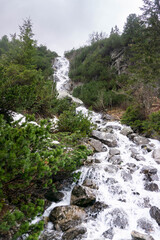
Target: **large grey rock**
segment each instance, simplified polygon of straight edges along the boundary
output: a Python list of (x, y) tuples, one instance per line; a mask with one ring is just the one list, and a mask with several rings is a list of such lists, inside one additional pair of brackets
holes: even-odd
[(112, 147), (109, 151), (109, 154), (112, 156), (116, 155), (120, 155), (120, 150), (119, 149), (115, 149), (113, 148), (112, 150)]
[(69, 206), (58, 206), (54, 208), (51, 212), (49, 217), (50, 221), (54, 224), (55, 229), (58, 230), (67, 231), (67, 230), (76, 226), (84, 220), (86, 215), (85, 211), (81, 208), (77, 206), (71, 205)]
[(108, 160), (108, 162), (113, 164), (114, 166), (114, 164), (119, 165), (122, 163), (122, 160), (120, 155), (113, 155), (115, 156), (111, 156)]
[(141, 145), (148, 144), (149, 143), (149, 139), (146, 138), (141, 136), (135, 136), (133, 140), (137, 145)]
[(148, 219), (144, 218), (142, 218), (138, 220), (137, 223), (137, 227), (139, 227), (145, 231), (146, 233), (150, 233), (151, 231), (155, 231), (154, 230), (152, 223), (152, 221), (151, 223)]
[(111, 226), (117, 227), (121, 229), (125, 229), (128, 225), (128, 217), (124, 210), (122, 209), (116, 208), (111, 212), (110, 213), (112, 217), (111, 220)]
[(160, 226), (160, 209), (155, 206), (153, 206), (151, 207), (149, 212), (151, 217), (156, 220), (157, 224)]
[(87, 232), (87, 229), (84, 227), (77, 227), (70, 229), (66, 232), (63, 234), (62, 239), (65, 240), (73, 240), (78, 237), (80, 237)]
[(158, 192), (159, 190), (159, 188), (157, 184), (155, 183), (146, 183), (145, 186), (145, 190), (151, 191), (154, 192), (152, 191)]
[(129, 171), (125, 170), (122, 170), (121, 175), (121, 176), (125, 182), (127, 181), (131, 181), (132, 180), (132, 176)]
[(155, 160), (159, 165), (160, 163), (160, 148), (154, 150), (152, 155)]
[(140, 233), (136, 231), (132, 231), (131, 235), (133, 240), (154, 240), (152, 236)]
[(105, 238), (110, 239), (112, 240), (114, 235), (114, 232), (113, 228), (110, 228), (102, 234)]
[(88, 206), (93, 205), (96, 200), (96, 197), (94, 192), (91, 188), (84, 186), (76, 185), (73, 189), (71, 195), (71, 204), (83, 207), (87, 207)]
[(156, 181), (154, 180), (158, 181), (159, 179), (157, 173), (157, 169), (153, 167), (147, 166), (143, 166), (143, 168), (142, 168), (140, 173), (143, 173), (145, 176), (144, 180), (149, 181)]
[(113, 165), (114, 164), (109, 164), (111, 165), (107, 165), (104, 170), (109, 173), (116, 173), (118, 171), (118, 167)]
[(100, 132), (100, 131), (93, 130), (92, 132), (92, 136), (97, 139), (101, 141), (105, 144), (110, 147), (116, 147), (117, 145), (117, 140), (115, 136), (115, 135), (104, 132)]
[(91, 138), (89, 142), (89, 143), (95, 150), (95, 151), (99, 152), (103, 152), (107, 150), (107, 149), (104, 144), (100, 141), (96, 139)]
[(88, 178), (86, 177), (83, 183), (83, 187), (84, 186), (94, 189), (98, 189), (98, 187), (93, 179)]
[(133, 133), (133, 129), (132, 131), (131, 127), (123, 127), (123, 129), (119, 132), (122, 134), (126, 136), (128, 136), (128, 135)]

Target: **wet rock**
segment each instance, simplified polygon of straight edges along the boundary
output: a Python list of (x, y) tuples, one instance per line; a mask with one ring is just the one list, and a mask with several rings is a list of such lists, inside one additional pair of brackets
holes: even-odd
[(110, 228), (102, 234), (105, 238), (109, 239), (113, 239), (114, 233), (114, 232), (113, 228)]
[(111, 164), (112, 165), (107, 165), (104, 170), (109, 173), (116, 173), (118, 171), (118, 167)]
[(122, 127), (119, 125), (107, 125), (106, 129), (110, 129), (108, 128), (116, 130), (121, 130)]
[(151, 217), (156, 220), (157, 224), (160, 226), (160, 209), (155, 206), (153, 206), (151, 207), (149, 212)]
[(83, 187), (84, 186), (94, 189), (98, 189), (98, 187), (94, 181), (95, 180), (89, 179), (91, 178), (86, 178), (83, 183)]
[(131, 235), (133, 240), (154, 240), (152, 236), (140, 233), (136, 231), (132, 231)]
[(159, 188), (157, 184), (155, 183), (146, 183), (145, 186), (145, 190), (158, 192), (159, 190)]
[(114, 165), (120, 165), (122, 162), (121, 156), (119, 155), (113, 155), (115, 156), (111, 156), (108, 160), (108, 162), (114, 164), (112, 165), (116, 164)]
[(133, 141), (138, 145), (142, 145), (147, 144), (149, 143), (149, 139), (146, 138), (141, 136), (138, 136), (134, 137)]
[(126, 170), (122, 170), (121, 174), (121, 178), (122, 177), (124, 181), (131, 181), (132, 179), (132, 175), (130, 174), (131, 173)]
[(92, 132), (92, 136), (97, 139), (101, 141), (105, 144), (110, 147), (116, 147), (117, 145), (117, 140), (115, 136), (115, 135), (107, 133), (94, 130)]
[(54, 240), (52, 239), (57, 240), (61, 239), (61, 232), (60, 232), (53, 230), (49, 230), (51, 231), (44, 230), (46, 231), (42, 231), (44, 232), (40, 235), (39, 240)]
[(122, 187), (120, 185), (116, 184), (112, 185), (109, 185), (108, 187), (108, 191), (114, 195), (117, 194), (119, 195), (125, 193), (122, 189)]
[(94, 161), (95, 160), (93, 156), (88, 156), (86, 162), (85, 160), (85, 164), (92, 164)]
[(61, 229), (63, 231), (67, 231), (67, 230), (76, 226), (82, 222), (82, 220), (84, 220), (86, 215), (85, 211), (81, 208), (77, 206), (71, 205), (69, 206), (58, 206), (54, 208), (51, 212), (49, 217), (50, 221), (54, 224), (56, 230), (60, 230)]
[(120, 155), (120, 151), (117, 149), (110, 149), (109, 152), (110, 155), (112, 156), (116, 155)]
[(114, 120), (113, 116), (112, 116), (108, 114), (102, 114), (102, 120), (108, 120), (106, 121)]
[(157, 163), (160, 164), (160, 148), (156, 149), (153, 151), (153, 152), (152, 156)]
[(141, 148), (145, 150), (147, 152), (152, 152), (150, 151), (154, 150), (154, 144), (148, 144), (146, 145), (147, 144), (141, 146)]
[(96, 202), (91, 206), (87, 208), (86, 209), (86, 210), (88, 214), (88, 216), (90, 216), (94, 218), (96, 218), (99, 213), (105, 209), (108, 208), (108, 205), (102, 202), (96, 201), (98, 202)]
[(112, 215), (111, 224), (112, 226), (117, 227), (121, 229), (125, 229), (128, 225), (128, 217), (124, 210), (122, 209), (116, 208), (111, 212), (110, 213), (111, 217)]
[(145, 158), (144, 157), (139, 155), (135, 155), (135, 159), (138, 161), (145, 161)]
[(132, 148), (129, 149), (133, 155), (136, 155), (140, 153), (136, 150), (138, 149)]
[(106, 183), (108, 184), (112, 184), (119, 183), (113, 178), (107, 178)]
[(137, 223), (137, 227), (139, 227), (144, 230), (145, 230), (146, 233), (150, 233), (151, 231), (155, 231), (154, 230), (152, 223), (152, 221), (151, 223), (148, 219), (144, 218), (142, 218), (138, 220)]
[(149, 166), (144, 166), (141, 170), (140, 174), (141, 173), (143, 173), (145, 176), (144, 180), (149, 181), (158, 181), (159, 179), (157, 173), (157, 169)]
[(107, 150), (107, 149), (104, 144), (100, 141), (92, 138), (91, 140), (90, 138), (90, 142), (89, 142), (91, 146), (95, 149), (95, 151), (99, 152), (103, 152)]
[(83, 186), (77, 185), (73, 188), (71, 195), (71, 204), (83, 207), (87, 207), (88, 206), (93, 205), (96, 200), (96, 198), (95, 194), (91, 188)]
[(62, 239), (65, 240), (73, 240), (78, 237), (80, 237), (87, 232), (87, 229), (84, 227), (77, 227), (70, 229), (66, 232), (63, 234)]
[(47, 192), (46, 192), (44, 196), (45, 196), (45, 197), (48, 201), (57, 202), (61, 201), (63, 199), (64, 195), (62, 192), (53, 192), (52, 190)]
[(139, 168), (136, 164), (132, 163), (127, 163), (127, 165), (126, 163), (127, 167), (131, 173), (132, 173), (139, 169)]
[(126, 136), (128, 136), (128, 135), (133, 133), (133, 129), (132, 131), (131, 127), (123, 127), (123, 129), (119, 132), (122, 134)]
[(134, 138), (138, 136), (136, 133), (132, 133), (128, 135), (128, 137), (132, 142)]

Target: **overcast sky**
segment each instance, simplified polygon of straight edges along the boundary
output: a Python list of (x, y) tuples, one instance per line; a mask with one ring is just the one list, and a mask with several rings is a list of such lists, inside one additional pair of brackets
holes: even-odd
[(59, 54), (62, 55), (64, 51), (84, 45), (89, 38), (89, 36), (93, 31), (104, 32), (108, 35), (112, 27), (117, 26), (122, 31), (128, 15), (132, 13), (140, 14), (141, 13), (139, 9), (143, 4), (143, 0), (0, 0), (0, 38), (4, 35), (10, 36), (8, 35), (15, 33), (19, 34), (19, 25), (23, 25), (23, 20), (27, 18), (31, 18), (33, 25), (33, 31), (35, 35), (35, 39), (38, 40), (38, 44), (44, 44), (50, 49), (55, 51)]

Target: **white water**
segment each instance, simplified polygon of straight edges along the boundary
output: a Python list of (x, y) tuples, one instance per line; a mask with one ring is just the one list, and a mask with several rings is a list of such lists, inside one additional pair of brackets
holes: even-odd
[[(116, 135), (118, 142), (118, 147), (115, 148), (120, 150), (120, 155), (123, 161), (121, 165), (117, 165), (118, 171), (114, 173), (107, 172), (103, 169), (109, 165), (111, 166), (107, 159), (109, 149), (106, 145), (107, 151), (102, 153), (95, 153), (94, 157), (100, 160), (100, 163), (94, 163), (88, 166), (83, 166), (80, 170), (82, 173), (78, 184), (82, 184), (86, 177), (91, 177), (96, 185), (98, 186), (98, 190), (96, 190), (96, 200), (107, 204), (109, 207), (99, 213), (96, 218), (89, 217), (85, 223), (81, 225), (87, 228), (87, 233), (80, 239), (93, 240), (97, 240), (110, 239), (104, 237), (102, 234), (107, 230), (112, 227), (114, 228), (114, 236), (111, 240), (131, 240), (131, 231), (135, 230), (141, 233), (145, 233), (143, 229), (137, 227), (137, 220), (144, 217), (152, 223), (153, 227), (152, 231), (150, 233), (154, 240), (160, 240), (160, 228), (154, 219), (151, 218), (149, 213), (150, 207), (147, 205), (159, 207), (160, 197), (160, 192), (153, 192), (144, 190), (145, 181), (143, 180), (144, 174), (140, 173), (143, 166), (147, 166), (154, 167), (158, 170), (157, 175), (160, 180), (160, 165), (157, 164), (152, 157), (152, 152), (148, 152), (128, 139), (128, 138), (120, 133), (120, 130), (124, 127), (118, 122), (104, 122), (102, 119), (100, 114), (93, 112), (91, 115), (93, 123), (98, 121), (98, 128), (105, 129), (109, 126), (117, 126), (119, 129), (113, 129), (114, 136)], [(68, 75), (69, 67), (68, 59), (58, 57), (55, 64), (57, 69), (55, 75), (58, 80), (57, 85), (57, 89), (59, 93), (63, 92), (68, 90), (66, 86), (69, 79)], [(111, 213), (114, 208), (118, 208), (125, 211), (128, 221), (128, 225), (123, 229), (113, 226), (113, 221)], [(64, 191), (65, 196), (63, 201), (62, 201), (57, 204), (53, 203), (45, 212), (43, 216), (49, 216), (50, 211), (56, 206), (69, 205), (70, 203), (70, 197), (73, 186), (72, 185), (70, 191)], [(132, 179), (125, 182), (121, 175), (123, 170), (129, 171), (127, 163), (133, 163), (137, 166), (137, 170), (132, 173)], [(138, 161), (131, 157), (131, 147), (136, 149), (140, 155), (144, 157), (146, 161)], [(150, 144), (154, 144), (154, 148), (160, 148), (160, 141), (150, 139)], [(83, 106), (79, 106), (76, 111), (81, 111), (85, 114), (88, 114), (88, 110)], [(114, 178), (117, 183), (106, 183), (107, 178)], [(52, 231), (53, 226), (50, 222), (48, 225), (48, 232)], [(160, 187), (160, 181), (152, 181), (155, 183)]]

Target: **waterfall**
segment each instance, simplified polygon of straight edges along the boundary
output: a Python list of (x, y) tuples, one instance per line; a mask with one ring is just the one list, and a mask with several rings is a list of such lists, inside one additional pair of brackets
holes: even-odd
[[(84, 185), (84, 182), (89, 179), (95, 187), (91, 186), (92, 190), (96, 197), (96, 202), (100, 206), (95, 213), (89, 208), (86, 217), (80, 226), (86, 229), (85, 233), (75, 237), (68, 238), (62, 237), (63, 232), (54, 230), (54, 225), (50, 222), (48, 223), (41, 239), (71, 239), (94, 240), (112, 239), (113, 240), (131, 240), (131, 231), (137, 231), (145, 237), (140, 239), (148, 239), (160, 240), (160, 228), (156, 221), (151, 217), (150, 210), (152, 206), (159, 207), (160, 197), (160, 166), (154, 159), (153, 152), (160, 148), (160, 142), (156, 140), (143, 138), (133, 133), (130, 128), (123, 125), (118, 122), (108, 121), (104, 120), (100, 113), (91, 112), (91, 117), (92, 121), (97, 124), (97, 131), (93, 134), (103, 143), (105, 151), (101, 152), (97, 152), (91, 157), (92, 161), (79, 169), (81, 176), (77, 185)], [(69, 94), (69, 79), (68, 75), (69, 69), (69, 63), (67, 59), (58, 57), (55, 62), (55, 79), (57, 83), (57, 89), (60, 96), (63, 93)], [(58, 206), (66, 206), (70, 205), (71, 192), (74, 186), (74, 183), (70, 188), (63, 191), (64, 195), (63, 200), (58, 203), (52, 203), (50, 207), (45, 211), (43, 217), (47, 217), (54, 208)], [(77, 111), (82, 111), (83, 114), (88, 114), (88, 110), (82, 105), (77, 107)], [(104, 137), (110, 137), (110, 140), (114, 140), (115, 144), (108, 144), (104, 141)]]

